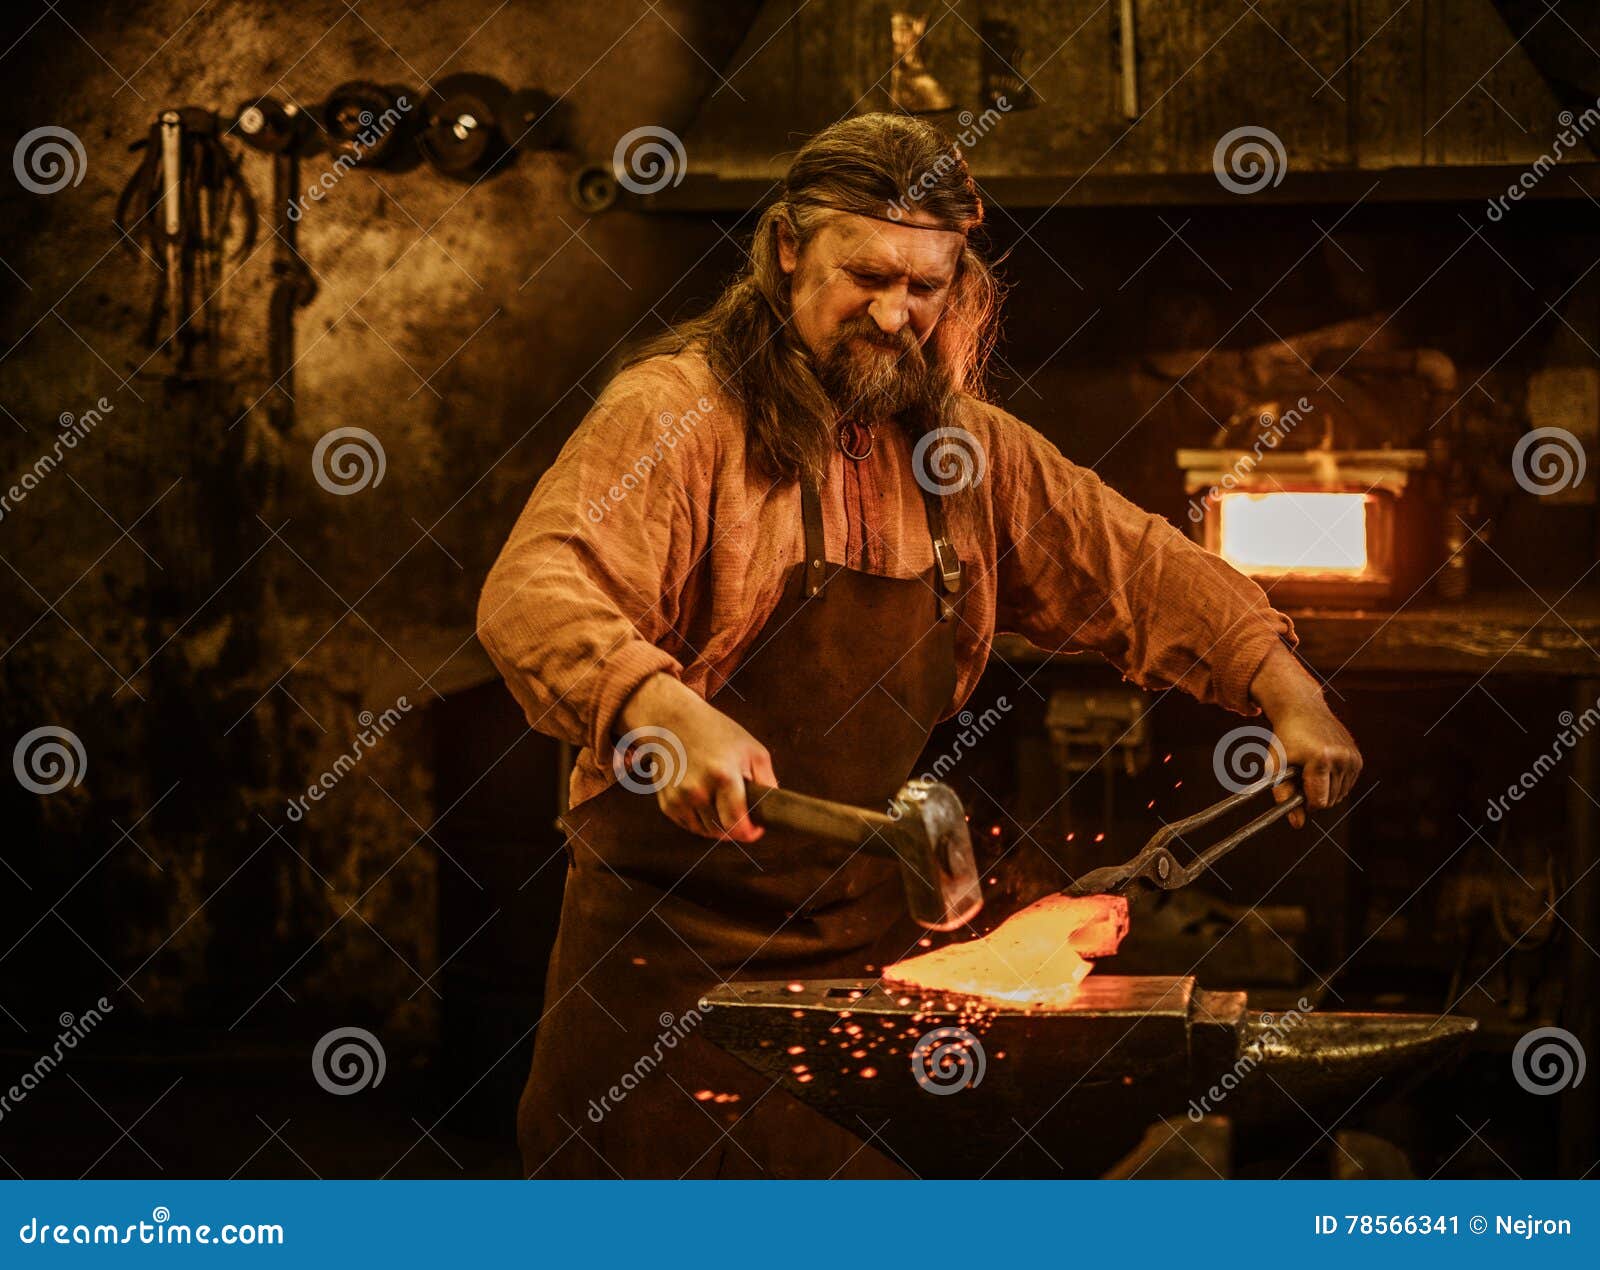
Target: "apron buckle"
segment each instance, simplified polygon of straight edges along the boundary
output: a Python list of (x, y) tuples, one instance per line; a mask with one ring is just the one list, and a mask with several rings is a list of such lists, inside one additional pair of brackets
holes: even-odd
[(946, 592), (953, 594), (959, 591), (961, 582), (962, 564), (953, 546), (942, 536), (935, 540), (934, 549), (938, 569)]
[(939, 615), (941, 621), (949, 621), (954, 615), (954, 609), (950, 597), (958, 593), (961, 587), (962, 564), (952, 544), (942, 535), (935, 539), (934, 548), (936, 563), (945, 593), (940, 596)]

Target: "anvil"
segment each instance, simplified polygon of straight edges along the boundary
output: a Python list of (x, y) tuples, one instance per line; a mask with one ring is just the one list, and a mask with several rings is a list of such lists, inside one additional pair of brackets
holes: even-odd
[(1324, 1129), (1381, 1080), (1414, 1078), (1459, 1051), (1477, 1022), (1461, 1016), (1293, 1010), (1275, 1015), (1250, 1008), (1245, 992), (1203, 991), (1192, 977), (1090, 975), (1070, 1005), (1052, 1009), (988, 1005), (975, 998), (909, 995), (875, 980), (728, 983), (702, 998), (703, 1034), (804, 1102), (924, 1177), (1099, 1176), (1131, 1148), (1152, 1120), (1171, 1115), (1225, 1114), (1238, 1128), (1312, 1121)]

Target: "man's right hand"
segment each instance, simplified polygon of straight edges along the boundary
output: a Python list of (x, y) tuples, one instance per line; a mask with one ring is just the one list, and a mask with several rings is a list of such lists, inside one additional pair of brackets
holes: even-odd
[(670, 821), (689, 831), (712, 839), (726, 837), (745, 843), (757, 841), (764, 831), (749, 818), (744, 784), (749, 780), (776, 787), (769, 752), (748, 731), (670, 674), (658, 673), (641, 682), (618, 713), (618, 731), (675, 739), (686, 758), (681, 771), (668, 772), (666, 781), (656, 792), (659, 806)]

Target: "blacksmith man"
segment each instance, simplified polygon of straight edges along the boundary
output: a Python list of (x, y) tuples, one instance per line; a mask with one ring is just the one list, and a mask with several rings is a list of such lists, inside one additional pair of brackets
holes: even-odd
[[(565, 901), (518, 1129), (527, 1174), (542, 1177), (873, 1176), (897, 1173), (889, 1161), (680, 1025), (705, 990), (725, 980), (858, 976), (915, 948), (895, 864), (750, 823), (747, 780), (880, 808), (907, 777), (934, 723), (955, 713), (974, 689), (997, 631), (1018, 632), (1047, 649), (1095, 649), (1145, 688), (1176, 687), (1241, 715), (1264, 709), (1315, 810), (1344, 800), (1362, 767), (1356, 747), (1292, 652), (1294, 630), (1256, 585), (1071, 462), (1031, 427), (983, 399), (983, 367), (996, 335), (997, 285), (970, 237), (984, 211), (966, 166), (936, 127), (909, 117), (873, 113), (834, 124), (804, 146), (756, 228), (748, 268), (705, 313), (652, 342), (610, 383), (534, 491), (482, 592), (477, 631), (534, 727), (583, 747), (571, 785)], [(645, 454), (645, 476), (620, 499), (610, 492)], [(913, 186), (924, 192), (908, 212), (895, 203)], [(625, 1100), (608, 1096), (631, 1073)]]

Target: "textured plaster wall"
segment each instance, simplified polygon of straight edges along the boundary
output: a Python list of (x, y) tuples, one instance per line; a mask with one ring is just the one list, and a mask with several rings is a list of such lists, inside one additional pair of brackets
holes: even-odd
[[(432, 1020), (436, 875), (424, 716), (439, 668), (464, 649), (479, 583), (523, 499), (598, 387), (601, 361), (620, 338), (658, 326), (651, 308), (720, 236), (708, 222), (578, 213), (566, 191), (579, 156), (607, 157), (620, 134), (643, 123), (682, 129), (747, 23), (750, 4), (644, 3), (211, 3), (169, 2), (8, 12), (0, 140), (48, 123), (74, 131), (88, 156), (82, 182), (45, 196), (3, 181), (0, 466), (8, 484), (51, 447), (60, 416), (109, 402), (102, 421), (0, 524), (0, 719), (6, 749), (41, 724), (70, 729), (88, 757), (81, 783), (44, 797), (3, 781), (4, 1008), (25, 1026), (106, 990), (147, 1017), (262, 1027), (300, 1002), (423, 1032)], [(271, 226), (252, 256), (228, 262), (222, 306), (225, 390), (215, 406), (165, 390), (141, 337), (155, 273), (120, 247), (111, 223), (116, 196), (138, 160), (129, 150), (162, 107), (195, 104), (227, 110), (266, 91), (308, 106), (348, 78), (413, 86), (465, 69), (567, 97), (569, 151), (523, 156), (508, 172), (470, 188), (431, 171), (348, 175), (300, 221), (300, 244), (320, 289), (297, 319), (297, 424), (282, 436), (253, 403), (265, 386)], [(333, 427), (362, 427), (381, 441), (385, 478), (354, 496), (333, 496), (312, 479), (312, 446)], [(403, 694), (412, 708), (295, 824), (285, 802), (356, 745), (364, 710), (380, 712)], [(266, 221), (271, 209), (270, 160), (234, 145)]]

